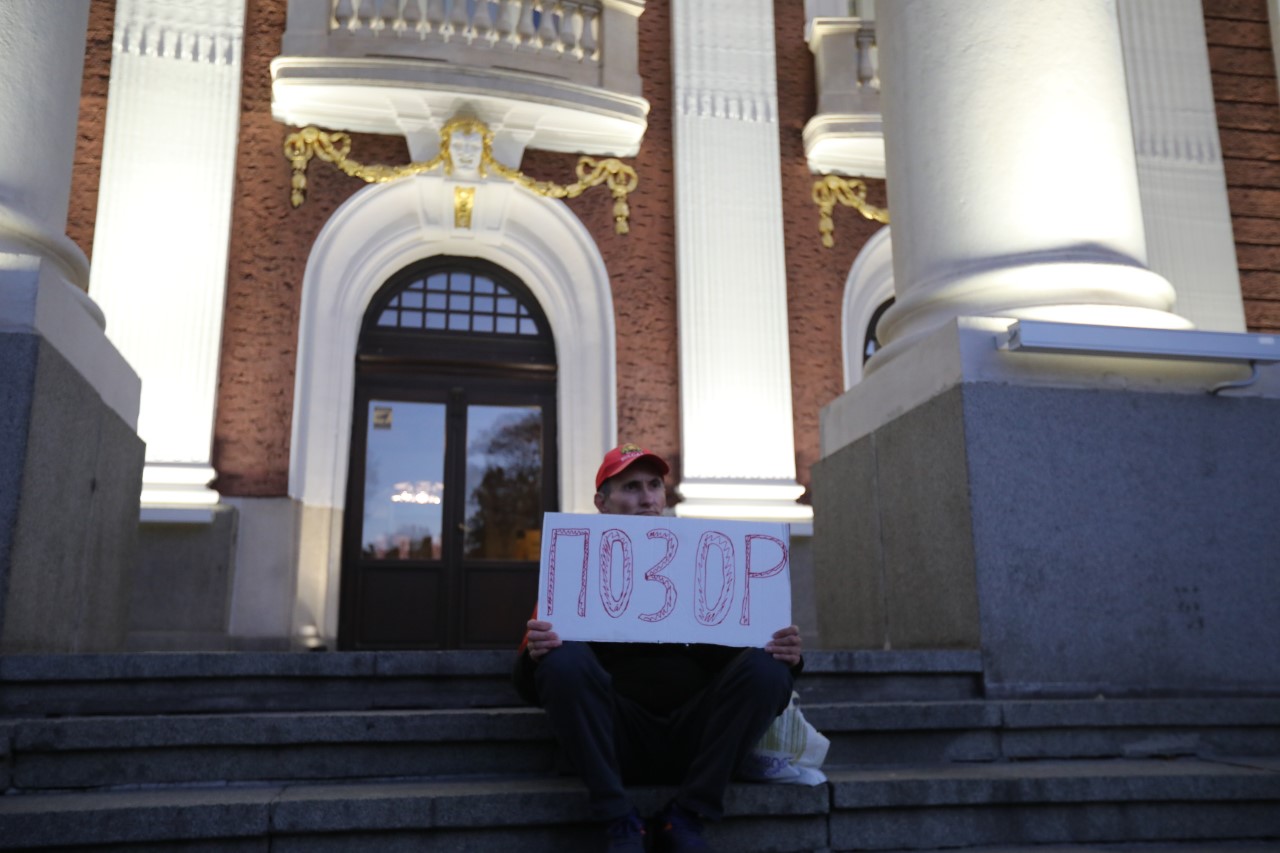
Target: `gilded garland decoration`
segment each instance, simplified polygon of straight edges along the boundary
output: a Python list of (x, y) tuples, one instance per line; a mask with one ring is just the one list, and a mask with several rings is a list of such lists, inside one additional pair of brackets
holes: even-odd
[[(493, 133), (483, 121), (469, 117), (456, 117), (445, 123), (440, 132), (440, 153), (431, 160), (396, 166), (360, 163), (350, 157), (352, 143), (349, 135), (342, 132), (327, 132), (311, 125), (287, 136), (283, 153), (292, 165), (291, 201), (294, 208), (304, 203), (307, 186), (307, 168), (313, 158), (330, 163), (347, 175), (372, 183), (383, 183), (409, 176), (439, 172), (446, 176), (483, 178), (494, 175), (515, 183), (540, 196), (559, 199), (575, 198), (589, 188), (603, 184), (612, 192), (616, 234), (629, 233), (629, 214), (628, 195), (639, 185), (636, 170), (615, 158), (598, 159), (582, 155), (576, 166), (577, 182), (565, 185), (534, 179), (497, 161), (492, 154)], [(455, 192), (455, 226), (469, 229), (476, 195), (471, 191)], [(474, 157), (468, 148), (472, 139), (479, 139), (481, 149)], [(455, 156), (454, 144), (461, 146)]]
[(855, 209), (867, 219), (887, 224), (889, 220), (889, 211), (866, 202), (867, 188), (865, 181), (834, 175), (827, 175), (814, 182), (811, 199), (819, 206), (819, 230), (822, 236), (822, 246), (829, 248), (834, 245), (834, 222), (832, 214), (837, 203)]

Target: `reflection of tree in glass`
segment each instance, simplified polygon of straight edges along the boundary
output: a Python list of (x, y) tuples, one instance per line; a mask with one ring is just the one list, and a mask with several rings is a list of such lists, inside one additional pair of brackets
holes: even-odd
[(365, 484), (363, 534), (364, 542), (362, 552), (365, 556), (382, 558), (389, 549), (383, 530), (378, 529), (380, 520), (387, 515), (385, 509), (377, 500), (381, 479), (379, 475), (380, 458), (371, 451), (367, 458), (365, 472)]
[(425, 560), (440, 559), (429, 526), (414, 524), (400, 525), (394, 534), (379, 533), (363, 546), (362, 555), (367, 559), (402, 559)]
[[(496, 427), (470, 451), (484, 461), (485, 469), (468, 500), (468, 508), (475, 508), (467, 521), (466, 553), (468, 557), (527, 558), (524, 535), (539, 530), (541, 509), (541, 416), (536, 410), (517, 418), (508, 420)], [(531, 559), (537, 559), (537, 550)]]
[(365, 498), (368, 503), (378, 490), (380, 485), (380, 476), (378, 471), (381, 461), (378, 456), (370, 452), (367, 458), (365, 473)]

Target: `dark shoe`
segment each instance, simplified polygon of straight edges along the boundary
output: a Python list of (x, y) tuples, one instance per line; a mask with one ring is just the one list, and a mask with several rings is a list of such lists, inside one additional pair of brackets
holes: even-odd
[(653, 849), (659, 853), (683, 853), (697, 851), (704, 853), (712, 853), (713, 849), (702, 835), (702, 820), (697, 814), (682, 807), (672, 801), (655, 817), (654, 844)]
[(607, 840), (606, 850), (610, 853), (643, 853), (646, 849), (646, 832), (645, 825), (636, 810), (632, 809), (630, 813), (607, 824), (605, 831)]

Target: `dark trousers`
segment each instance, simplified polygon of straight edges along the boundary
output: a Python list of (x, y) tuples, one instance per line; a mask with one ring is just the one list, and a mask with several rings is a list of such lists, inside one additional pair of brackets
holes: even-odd
[(604, 820), (620, 817), (632, 809), (623, 782), (672, 783), (680, 785), (675, 798), (680, 805), (714, 821), (723, 815), (723, 796), (736, 766), (789, 702), (794, 680), (790, 668), (759, 648), (744, 649), (698, 694), (670, 714), (655, 714), (614, 691), (611, 678), (587, 643), (568, 642), (544, 656), (535, 669), (535, 684), (561, 749), (589, 790), (592, 816)]

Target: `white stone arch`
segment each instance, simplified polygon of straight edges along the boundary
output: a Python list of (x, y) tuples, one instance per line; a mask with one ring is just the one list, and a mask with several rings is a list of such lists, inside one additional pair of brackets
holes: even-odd
[(586, 228), (562, 202), (541, 198), (504, 181), (477, 186), (470, 229), (455, 227), (453, 191), (457, 184), (442, 177), (425, 176), (370, 186), (356, 193), (333, 214), (314, 243), (304, 275), (290, 455), (289, 495), (302, 506), (295, 630), (314, 624), (322, 637), (335, 636), (342, 511), (345, 502), (354, 384), (355, 353), (363, 314), (372, 297), (391, 275), (415, 261), (442, 254), (483, 258), (507, 269), (529, 287), (547, 316), (555, 340), (558, 368), (559, 507), (565, 512), (593, 512), (594, 475), (600, 459), (616, 439), (615, 330), (610, 284), (603, 260)]
[(890, 226), (886, 225), (877, 231), (866, 243), (853, 263), (845, 284), (842, 314), (842, 334), (844, 361), (844, 387), (846, 391), (860, 381), (863, 375), (863, 347), (866, 328), (875, 312), (885, 301), (894, 296), (894, 280)]

